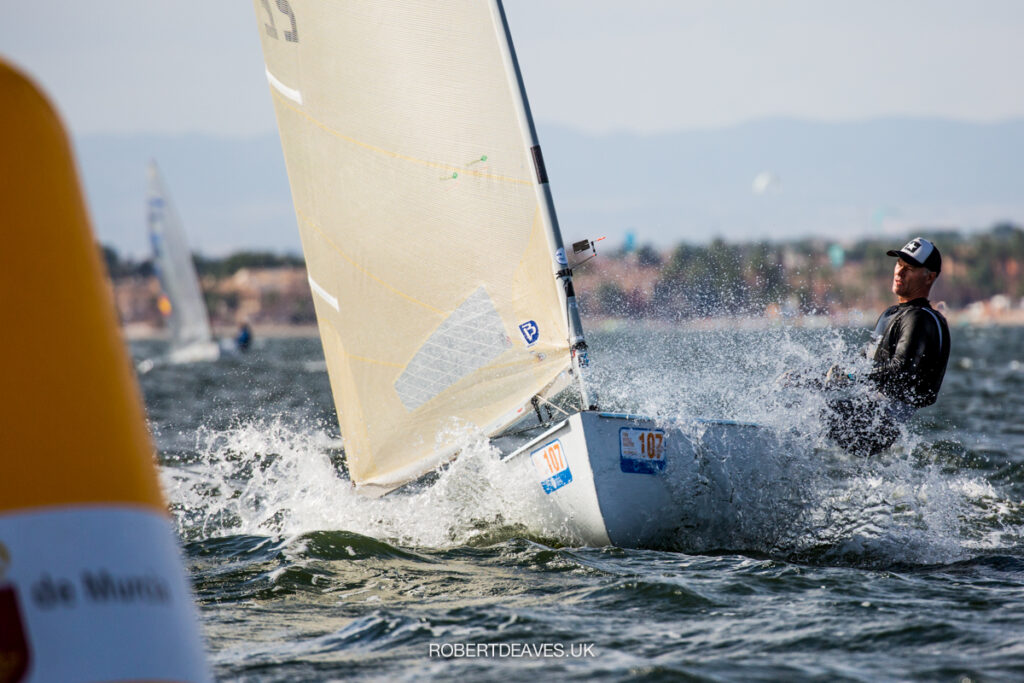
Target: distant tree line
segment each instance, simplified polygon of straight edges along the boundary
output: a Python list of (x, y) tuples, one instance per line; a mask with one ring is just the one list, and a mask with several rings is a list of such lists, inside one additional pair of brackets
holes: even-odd
[[(956, 308), (1000, 294), (1016, 299), (1024, 297), (1024, 229), (1012, 223), (1000, 223), (983, 232), (918, 230), (901, 238), (872, 238), (841, 244), (823, 239), (804, 239), (781, 242), (730, 243), (720, 239), (701, 245), (683, 243), (664, 252), (647, 245), (629, 252), (612, 252), (611, 260), (628, 260), (629, 268), (658, 272), (652, 290), (643, 292), (604, 275), (599, 268), (587, 274), (591, 285), (579, 291), (584, 313), (625, 317), (677, 319), (725, 315), (762, 315), (772, 308), (784, 313), (825, 313), (839, 309), (873, 307), (892, 298), (889, 289), (894, 261), (884, 254), (919, 234), (934, 240), (943, 254), (943, 270), (932, 296)], [(222, 279), (244, 268), (303, 267), (302, 256), (261, 251), (240, 251), (222, 258), (193, 255), (198, 275)], [(100, 245), (111, 278), (148, 277), (153, 274), (152, 261), (122, 258), (112, 246)]]
[[(222, 258), (210, 257), (193, 253), (193, 261), (200, 278), (207, 275), (220, 279), (231, 276), (239, 270), (247, 268), (304, 267), (305, 263), (301, 256), (290, 254), (279, 254), (267, 251), (239, 251)], [(154, 274), (152, 259), (136, 260), (122, 257), (114, 247), (107, 245), (99, 245), (110, 277), (115, 280), (125, 277), (148, 277)]]
[(891, 299), (890, 287), (894, 261), (884, 254), (920, 234), (935, 241), (943, 255), (943, 271), (933, 291), (933, 299), (957, 308), (1001, 294), (1014, 298), (1024, 297), (1024, 231), (1017, 225), (1001, 222), (985, 232), (966, 233), (922, 229), (901, 238), (870, 238), (842, 245), (822, 239), (804, 239), (785, 242), (730, 243), (717, 239), (706, 245), (681, 244), (662, 254), (648, 246), (631, 253), (612, 253), (611, 259), (632, 259), (636, 268), (658, 268), (658, 274), (652, 291), (633, 291), (628, 284), (594, 274), (595, 284), (580, 293), (585, 314), (676, 319), (726, 315), (762, 315), (771, 307), (783, 312), (826, 313), (834, 310), (870, 307)]
[(112, 280), (118, 280), (127, 277), (148, 277), (153, 275), (152, 261), (148, 259), (139, 261), (128, 258), (123, 258), (114, 247), (100, 244), (100, 249), (108, 274)]

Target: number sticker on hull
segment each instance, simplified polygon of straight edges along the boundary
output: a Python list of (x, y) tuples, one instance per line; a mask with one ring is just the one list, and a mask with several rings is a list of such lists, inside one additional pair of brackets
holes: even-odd
[(556, 439), (531, 453), (531, 459), (541, 478), (541, 485), (547, 495), (572, 482), (572, 475), (560, 441)]
[(634, 428), (620, 428), (620, 466), (623, 473), (656, 474), (665, 469), (665, 431), (656, 429)]

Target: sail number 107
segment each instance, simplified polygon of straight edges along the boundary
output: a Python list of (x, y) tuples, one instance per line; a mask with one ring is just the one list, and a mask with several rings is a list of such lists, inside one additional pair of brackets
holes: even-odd
[(620, 444), (620, 463), (624, 472), (654, 474), (664, 469), (666, 460), (666, 436), (664, 430), (636, 427), (620, 428), (619, 434)]
[(652, 459), (661, 459), (663, 456), (663, 448), (664, 434), (661, 432), (651, 431), (647, 431), (646, 434), (641, 434), (638, 440), (640, 447), (640, 455)]
[(637, 444), (640, 446), (640, 457), (652, 460), (661, 460), (665, 455), (665, 433), (658, 431), (642, 431), (638, 429), (639, 434), (636, 435)]
[(556, 440), (547, 445), (543, 448), (533, 453), (533, 460), (538, 472), (545, 476), (552, 476), (568, 468), (560, 441)]
[(531, 452), (531, 459), (541, 481), (541, 485), (546, 494), (550, 494), (568, 484), (572, 482), (572, 474), (569, 467), (568, 461), (560, 440), (556, 439)]
[(639, 428), (622, 428), (620, 432), (620, 454), (625, 457), (646, 460), (662, 460), (664, 456), (664, 445), (665, 435), (663, 430)]

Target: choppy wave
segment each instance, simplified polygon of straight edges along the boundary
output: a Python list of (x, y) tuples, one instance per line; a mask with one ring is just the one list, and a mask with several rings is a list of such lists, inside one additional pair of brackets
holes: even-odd
[(340, 440), (319, 429), (307, 429), (277, 420), (258, 419), (220, 431), (201, 429), (189, 465), (163, 467), (162, 475), (182, 537), (188, 539), (235, 534), (277, 534), (294, 535), (323, 530), (343, 530), (409, 546), (444, 547), (492, 542), (519, 533), (556, 538), (560, 531), (555, 520), (546, 526), (534, 481), (501, 460), (500, 453), (483, 438), (467, 435), (459, 458), (427, 484), (374, 500), (355, 491), (344, 470)]
[[(373, 500), (355, 493), (348, 479), (317, 340), (272, 340), (248, 357), (194, 367), (161, 365), (141, 378), (159, 448), (163, 479), (185, 547), (216, 674), (226, 680), (276, 681), (346, 679), (494, 679), (939, 680), (1017, 680), (1024, 674), (1019, 598), (1024, 579), (1024, 430), (1024, 371), (1020, 331), (953, 330), (953, 359), (938, 404), (916, 415), (892, 450), (872, 458), (851, 457), (827, 443), (818, 425), (821, 396), (812, 391), (781, 391), (774, 378), (795, 367), (821, 373), (832, 362), (857, 363), (862, 336), (850, 332), (783, 330), (690, 333), (626, 329), (592, 337), (594, 369), (589, 377), (604, 408), (650, 414), (668, 424), (696, 416), (759, 421), (785, 437), (767, 457), (781, 477), (767, 483), (754, 472), (728, 472), (742, 494), (716, 512), (725, 523), (716, 528), (682, 529), (660, 549), (582, 548), (554, 522), (538, 518), (531, 497), (542, 495), (533, 476), (511, 476), (493, 444), (467, 432), (462, 456), (421, 488)], [(440, 643), (580, 643), (595, 644), (595, 658), (432, 658), (429, 648)]]
[[(750, 333), (618, 334), (603, 343), (602, 361), (590, 377), (604, 408), (649, 414), (669, 423), (697, 416), (757, 421), (791, 437), (781, 442), (788, 451), (764, 454), (776, 469), (785, 461), (784, 476), (774, 482), (740, 481), (737, 490), (750, 492), (721, 513), (724, 522), (714, 534), (693, 535), (683, 524), (677, 538), (666, 539), (666, 547), (692, 552), (731, 550), (811, 562), (878, 566), (947, 563), (1012, 546), (1021, 538), (1022, 509), (980, 468), (973, 467), (963, 448), (945, 448), (910, 426), (892, 451), (871, 459), (847, 456), (824, 440), (818, 423), (821, 401), (819, 392), (782, 390), (775, 378), (789, 368), (821, 373), (835, 360), (855, 368), (867, 361), (857, 353), (861, 341), (842, 331), (770, 330)], [(346, 475), (341, 438), (318, 420), (295, 421), (282, 413), (277, 417), (254, 416), (215, 426), (201, 425), (192, 433), (194, 441), (166, 458), (162, 476), (182, 537), (190, 540), (236, 535), (294, 536), (337, 529), (407, 547), (445, 548), (484, 545), (522, 537), (562, 546), (579, 543), (552, 519), (544, 518), (534, 478), (516, 473), (485, 438), (466, 432), (460, 457), (429, 483), (375, 500), (356, 493)]]
[[(574, 539), (541, 515), (536, 482), (527, 474), (510, 472), (510, 466), (484, 439), (467, 443), (462, 455), (428, 486), (374, 500), (355, 492), (340, 463), (340, 442), (325, 432), (256, 421), (221, 432), (201, 431), (194, 460), (186, 465), (164, 467), (163, 478), (183, 539), (207, 539), (225, 536), (290, 536), (337, 530), (404, 547), (445, 548), (488, 545), (520, 536), (555, 545), (573, 545)], [(773, 482), (773, 490), (751, 485), (753, 495), (734, 500), (717, 535), (689, 536), (684, 529), (664, 545), (692, 552), (734, 550), (820, 563), (888, 566), (955, 562), (1013, 545), (1021, 535), (1021, 506), (1006, 498), (979, 473), (949, 472), (944, 466), (901, 455), (868, 461), (809, 447), (801, 455), (807, 459), (789, 480)]]

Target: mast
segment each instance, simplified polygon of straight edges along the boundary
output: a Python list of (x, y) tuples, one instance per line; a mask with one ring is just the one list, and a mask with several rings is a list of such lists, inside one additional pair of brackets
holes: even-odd
[(560, 285), (558, 292), (564, 307), (573, 367), (577, 380), (584, 410), (591, 406), (583, 374), (589, 363), (587, 347), (572, 279), (572, 275), (555, 211), (553, 199), (536, 130), (503, 5), (501, 0), (493, 0), (492, 7), (496, 26), (500, 26), (503, 36), (499, 35), (499, 43), (510, 79), (520, 125), (526, 143), (532, 155), (537, 182), (536, 189), (549, 246), (557, 264), (557, 270), (553, 273)]

